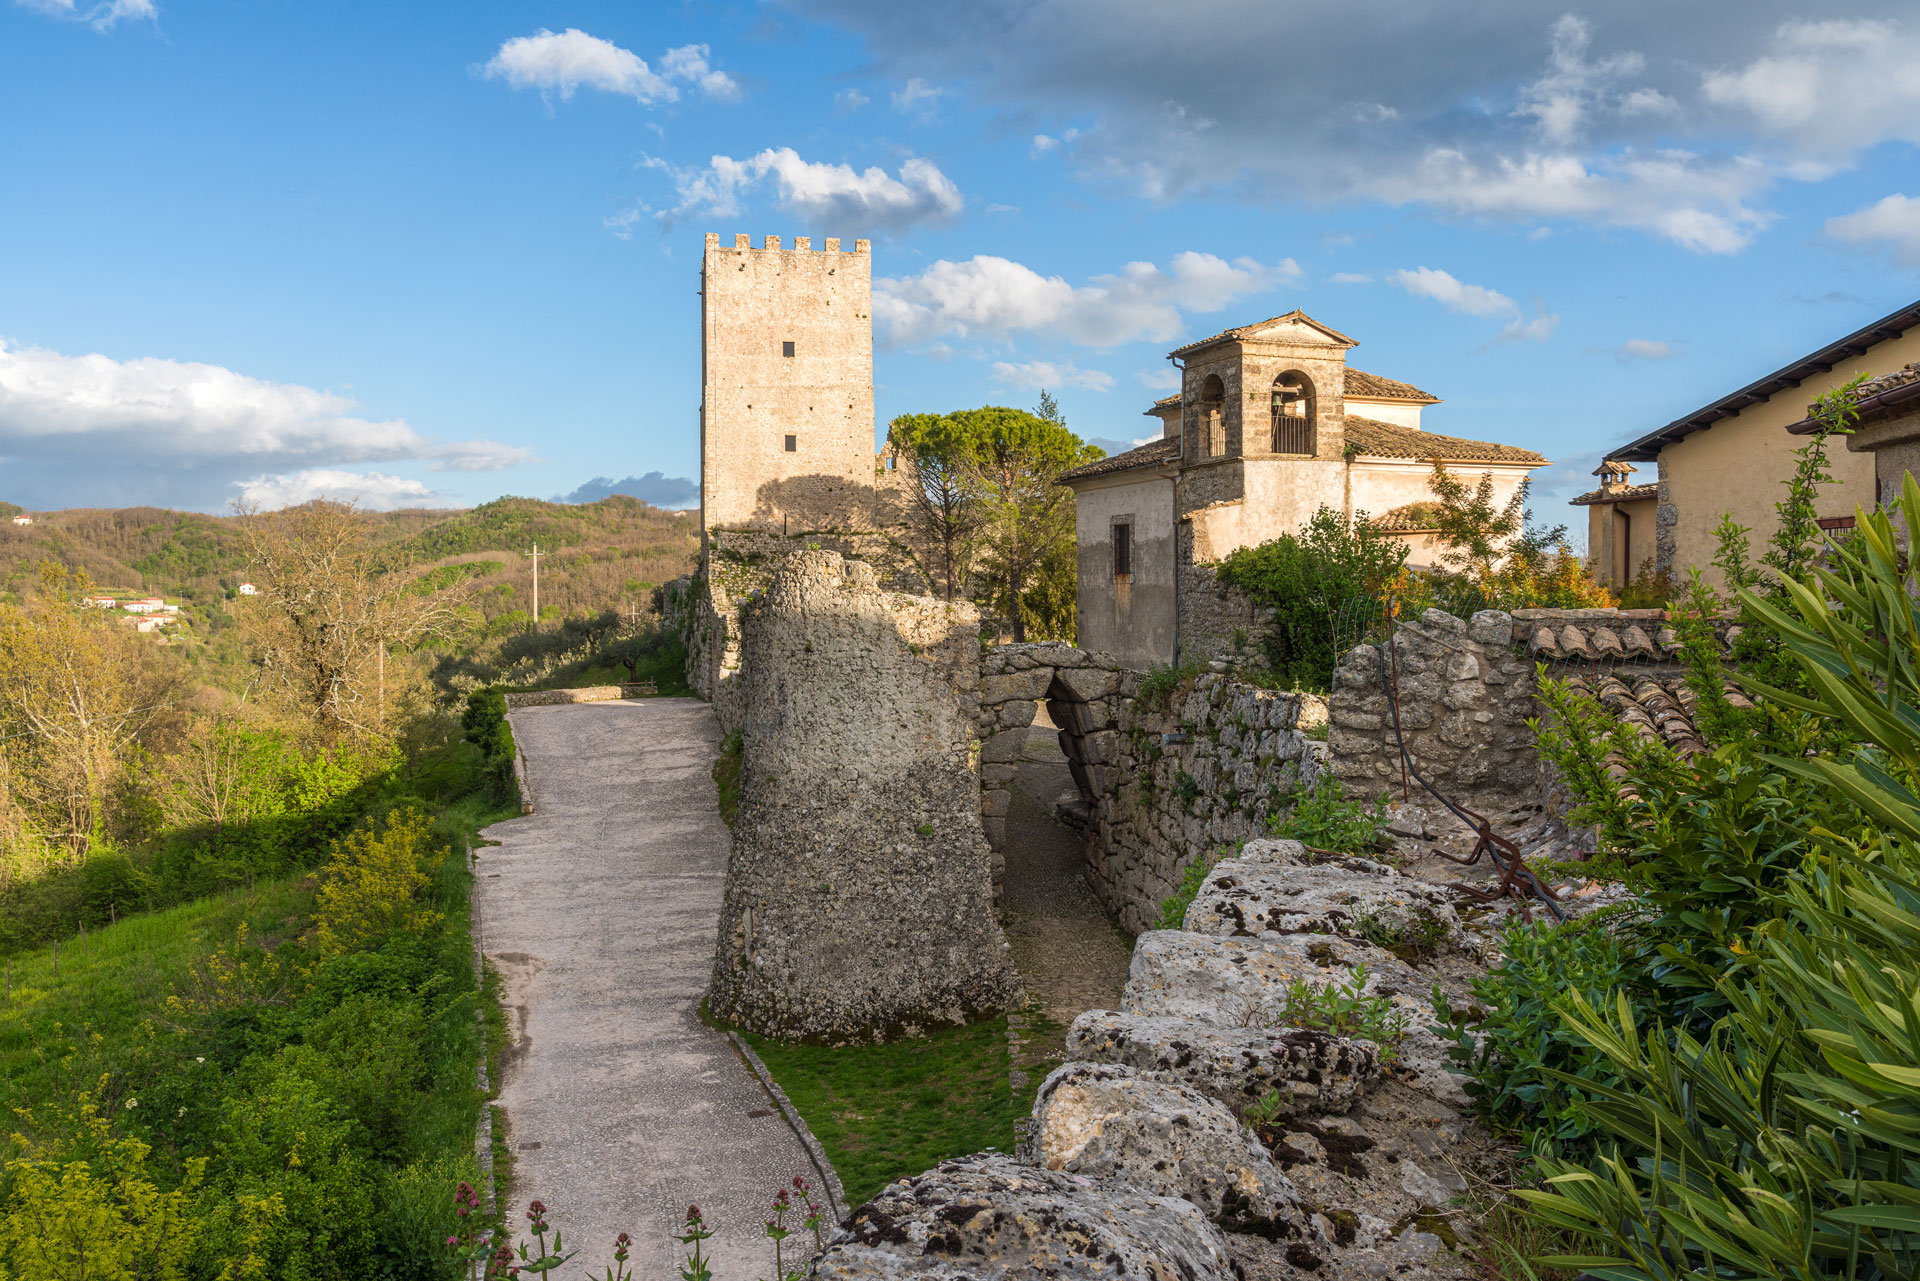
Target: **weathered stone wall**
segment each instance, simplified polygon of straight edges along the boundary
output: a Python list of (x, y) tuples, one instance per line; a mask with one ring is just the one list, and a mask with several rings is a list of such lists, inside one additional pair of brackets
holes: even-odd
[[(1524, 722), (1534, 711), (1532, 664), (1513, 646), (1513, 617), (1495, 610), (1478, 613), (1468, 622), (1433, 608), (1397, 629), (1387, 667), (1390, 684), (1396, 671), (1401, 733), (1418, 768), (1441, 790), (1503, 789), (1516, 794), (1532, 786), (1535, 776), (1533, 737)], [(1386, 687), (1381, 684), (1379, 648), (1364, 644), (1351, 650), (1335, 673), (1329, 736), (1333, 772), (1356, 790), (1373, 791), (1400, 777), (1400, 759)]]
[[(1556, 672), (1585, 670), (1588, 665), (1633, 662), (1672, 673), (1680, 645), (1664, 610), (1532, 609), (1478, 612), (1468, 621), (1432, 609), (1398, 627), (1387, 667), (1390, 683), (1397, 665), (1401, 731), (1416, 767), (1437, 787), (1465, 792), (1489, 791), (1508, 796), (1530, 794), (1543, 785), (1534, 735), (1526, 721), (1537, 714), (1536, 667), (1543, 662)], [(1336, 775), (1358, 788), (1399, 779), (1401, 766), (1389, 701), (1381, 677), (1381, 650), (1371, 644), (1352, 649), (1336, 671), (1330, 704), (1332, 768)], [(1735, 633), (1728, 619), (1714, 625), (1723, 650)]]
[(1297, 729), (1303, 696), (1259, 689), (1214, 672), (1142, 699), (1143, 677), (1112, 658), (1057, 644), (998, 646), (982, 659), (979, 711), (981, 802), (986, 833), (997, 851), (1003, 846), (1011, 783), (1038, 699), (1045, 699), (1080, 797), (1064, 811), (1087, 836), (1087, 879), (1105, 908), (1122, 926), (1137, 933), (1157, 923), (1160, 901), (1175, 890), (1187, 866), (1221, 848), (1266, 833), (1266, 820), (1295, 788), (1318, 777), (1317, 747)]
[(823, 550), (790, 554), (740, 612), (741, 642), (734, 683), (743, 734), (741, 790), (710, 996), (716, 1017), (768, 1035), (834, 1042), (878, 1039), (901, 1031), (1005, 1009), (1018, 1000), (1018, 980), (993, 910), (989, 848), (981, 825), (978, 781), (970, 763), (979, 693), (978, 618), (970, 605), (885, 593), (872, 566)]

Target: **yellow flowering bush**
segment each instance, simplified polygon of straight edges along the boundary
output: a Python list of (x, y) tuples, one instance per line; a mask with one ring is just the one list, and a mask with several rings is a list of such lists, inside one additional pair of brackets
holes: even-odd
[(325, 957), (355, 949), (380, 936), (399, 931), (422, 933), (437, 925), (441, 915), (421, 905), (420, 899), (432, 880), (432, 869), (443, 854), (433, 841), (430, 819), (422, 810), (408, 806), (395, 809), (381, 823), (353, 833), (333, 845), (317, 900), (316, 948)]

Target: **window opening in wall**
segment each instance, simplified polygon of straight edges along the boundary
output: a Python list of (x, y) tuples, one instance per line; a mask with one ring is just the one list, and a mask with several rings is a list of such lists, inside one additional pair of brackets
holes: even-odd
[(1277, 377), (1273, 385), (1271, 416), (1271, 449), (1273, 453), (1313, 455), (1316, 451), (1316, 397), (1311, 381), (1299, 371), (1290, 371)]
[(790, 434), (784, 436), (784, 448), (785, 452), (797, 452), (797, 436)]
[(1203, 382), (1200, 392), (1198, 408), (1198, 451), (1201, 458), (1222, 457), (1226, 452), (1226, 437), (1224, 417), (1225, 388), (1218, 375), (1209, 375)]
[(782, 353), (783, 357), (791, 357), (795, 356), (795, 343), (792, 341), (784, 341), (782, 345)]
[(1113, 567), (1114, 577), (1118, 580), (1130, 578), (1131, 568), (1131, 522), (1116, 522), (1112, 527)]

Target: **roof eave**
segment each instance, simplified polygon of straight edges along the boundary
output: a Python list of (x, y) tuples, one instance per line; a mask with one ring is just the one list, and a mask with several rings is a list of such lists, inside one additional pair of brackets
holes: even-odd
[(1864, 353), (1920, 324), (1920, 301), (1915, 302), (1730, 394), (1638, 438), (1621, 449), (1609, 452), (1608, 457), (1625, 461), (1655, 461), (1663, 447), (1801, 383), (1815, 374), (1829, 372), (1842, 361)]
[[(1885, 409), (1893, 409), (1920, 398), (1920, 380), (1899, 385), (1855, 403), (1854, 410), (1864, 420), (1868, 414)], [(1796, 435), (1811, 435), (1823, 425), (1818, 419), (1811, 415), (1790, 425), (1785, 430)]]

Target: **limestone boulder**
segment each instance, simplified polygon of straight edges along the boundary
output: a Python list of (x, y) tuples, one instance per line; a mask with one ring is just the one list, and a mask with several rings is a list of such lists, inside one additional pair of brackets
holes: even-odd
[(1122, 1183), (1024, 1165), (1007, 1155), (985, 1153), (951, 1160), (916, 1177), (895, 1181), (868, 1203), (855, 1209), (814, 1267), (814, 1277), (834, 1281), (930, 1278), (976, 1281), (1233, 1281), (1226, 1237), (1192, 1203)]
[(1294, 1029), (1229, 1028), (1174, 1018), (1093, 1009), (1076, 1018), (1066, 1037), (1066, 1054), (1073, 1060), (1127, 1065), (1179, 1081), (1239, 1113), (1274, 1092), (1281, 1098), (1281, 1114), (1343, 1113), (1380, 1079), (1379, 1047), (1316, 1030)]
[(1133, 1184), (1155, 1194), (1180, 1197), (1196, 1205), (1227, 1229), (1277, 1238), (1302, 1236), (1305, 1213), (1291, 1182), (1277, 1169), (1269, 1152), (1225, 1105), (1179, 1082), (1124, 1065), (1070, 1062), (1049, 1075), (1038, 1090), (1033, 1114), (1035, 1157), (1044, 1168)]
[(1329, 934), (1370, 939), (1405, 960), (1417, 963), (1444, 950), (1459, 951), (1468, 944), (1451, 895), (1443, 887), (1399, 873), (1385, 865), (1358, 859), (1315, 865), (1292, 866), (1272, 860), (1222, 859), (1210, 873), (1188, 909), (1183, 925), (1187, 931), (1218, 935)]
[[(1448, 1069), (1450, 1042), (1441, 1036), (1430, 1000), (1432, 980), (1371, 943), (1334, 935), (1296, 934), (1238, 937), (1155, 930), (1138, 937), (1121, 1006), (1128, 1013), (1184, 1019), (1230, 1028), (1325, 1027), (1326, 1017), (1304, 1007), (1315, 994), (1336, 988), (1352, 997), (1385, 999), (1389, 1004), (1380, 1011), (1398, 1023), (1398, 1035), (1381, 1041), (1383, 1068), (1416, 1080), (1420, 1088), (1449, 1103), (1466, 1103), (1461, 1084)], [(1312, 1004), (1325, 1006), (1324, 994)]]

